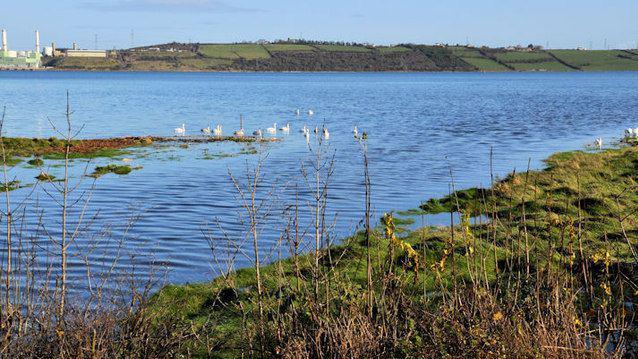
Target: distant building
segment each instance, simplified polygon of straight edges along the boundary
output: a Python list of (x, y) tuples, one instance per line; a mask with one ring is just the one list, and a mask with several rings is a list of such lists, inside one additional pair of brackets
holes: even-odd
[(72, 49), (68, 49), (65, 53), (67, 57), (71, 57), (94, 58), (106, 58), (107, 56), (107, 51), (105, 50), (90, 50)]
[(2, 33), (2, 48), (0, 52), (0, 69), (36, 69), (40, 67), (41, 57), (40, 50), (39, 31), (35, 32), (35, 51), (21, 51), (9, 50), (7, 38), (7, 32), (3, 28)]

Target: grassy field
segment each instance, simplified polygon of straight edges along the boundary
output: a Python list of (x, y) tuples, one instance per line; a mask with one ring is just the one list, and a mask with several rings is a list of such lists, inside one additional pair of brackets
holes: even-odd
[[(259, 280), (255, 268), (242, 269), (207, 283), (166, 287), (153, 297), (147, 310), (155, 318), (179, 322), (199, 334), (183, 346), (191, 356), (222, 357), (251, 356), (260, 351), (293, 357), (305, 353), (339, 353), (359, 357), (457, 357), (463, 355), (474, 357), (561, 357), (567, 353), (579, 352), (587, 357), (602, 357), (611, 347), (588, 334), (606, 324), (589, 320), (605, 314), (609, 323), (621, 320), (635, 321), (632, 309), (614, 311), (614, 303), (638, 303), (638, 283), (621, 279), (632, 277), (638, 260), (634, 249), (638, 244), (638, 194), (630, 190), (637, 185), (638, 147), (627, 147), (594, 153), (579, 151), (555, 154), (548, 159), (546, 170), (511, 174), (489, 189), (475, 188), (458, 191), (447, 197), (429, 200), (413, 213), (461, 213), (453, 228), (427, 227), (410, 232), (401, 226), (410, 223), (411, 219), (386, 216), (367, 241), (363, 231), (344, 240), (342, 245), (322, 249), (320, 254), (296, 255), (261, 268)], [(469, 218), (486, 215), (491, 220), (471, 225)], [(627, 340), (636, 340), (635, 333), (628, 329)]]
[(298, 52), (317, 51), (314, 47), (308, 45), (298, 44), (268, 44), (264, 45), (268, 51), (275, 52)]
[(551, 60), (553, 60), (550, 55), (544, 52), (517, 52), (512, 51), (508, 52), (494, 52), (494, 56), (500, 60), (506, 63), (536, 62), (541, 62)]
[(551, 50), (550, 52), (563, 61), (572, 65), (580, 68), (585, 71), (625, 71), (627, 70), (638, 71), (638, 61), (619, 57), (628, 54), (619, 50), (594, 50), (590, 51), (568, 50)]
[(451, 49), (454, 55), (456, 55), (469, 64), (477, 68), (479, 71), (494, 72), (511, 71), (511, 70), (499, 63), (487, 57), (482, 54), (477, 50), (463, 47), (452, 47)]
[(514, 67), (517, 71), (544, 71), (553, 72), (574, 71), (574, 70), (564, 65), (557, 61), (550, 61), (543, 62), (523, 63), (510, 63), (510, 65)]
[(78, 58), (67, 57), (63, 58), (56, 59), (56, 60), (53, 66), (57, 68), (64, 69), (80, 69), (92, 71), (103, 71), (114, 70), (118, 69), (120, 65), (117, 61), (113, 59), (95, 58)]

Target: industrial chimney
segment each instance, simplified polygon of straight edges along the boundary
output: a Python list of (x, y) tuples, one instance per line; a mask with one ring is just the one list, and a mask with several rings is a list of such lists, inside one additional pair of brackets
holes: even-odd
[(4, 29), (2, 29), (2, 50), (6, 52), (7, 51), (8, 51), (7, 41), (7, 37), (6, 30)]
[(35, 44), (35, 51), (36, 53), (40, 53), (40, 37), (39, 32), (37, 29), (35, 32), (36, 43)]

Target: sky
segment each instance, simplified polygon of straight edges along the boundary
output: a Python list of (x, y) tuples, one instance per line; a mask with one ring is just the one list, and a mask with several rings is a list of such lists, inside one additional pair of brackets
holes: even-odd
[(439, 43), (498, 46), (535, 44), (557, 48), (605, 48), (605, 43), (611, 48), (638, 48), (638, 0), (365, 0), (74, 0), (43, 0), (7, 1), (0, 4), (0, 27), (7, 29), (10, 49), (29, 49), (33, 47), (35, 29), (40, 31), (43, 45), (55, 42), (57, 47), (69, 47), (74, 40), (83, 48), (94, 48), (97, 40), (97, 48), (122, 48), (171, 42), (207, 42), (218, 43), (295, 38), (373, 43), (377, 44), (418, 43), (430, 44)]

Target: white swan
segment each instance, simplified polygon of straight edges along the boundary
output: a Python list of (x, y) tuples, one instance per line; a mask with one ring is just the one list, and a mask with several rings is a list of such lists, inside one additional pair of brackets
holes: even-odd
[(240, 128), (240, 129), (234, 132), (234, 135), (238, 137), (242, 137), (244, 136), (244, 132), (243, 128)]
[(208, 127), (204, 128), (203, 128), (200, 130), (203, 134), (208, 135), (212, 134), (211, 133), (211, 129), (210, 124)]
[(253, 131), (253, 135), (257, 137), (261, 137), (260, 138), (262, 137), (262, 133), (261, 129), (256, 129), (258, 130)]
[(357, 126), (354, 126), (353, 130), (354, 138), (358, 138), (358, 130)]
[(214, 135), (217, 136), (221, 136), (222, 134), (222, 126), (219, 124), (217, 124), (215, 128), (213, 130)]
[(323, 129), (323, 135), (324, 139), (328, 140), (330, 135), (328, 130), (325, 126)]
[(308, 129), (306, 125), (304, 125), (300, 130), (301, 133), (306, 133), (304, 132), (308, 131)]
[(290, 124), (289, 123), (285, 125), (287, 126), (285, 126), (281, 127), (280, 130), (281, 131), (285, 133), (289, 133), (290, 129)]
[(277, 130), (277, 125), (275, 122), (272, 127), (269, 127), (265, 130), (270, 134), (276, 134)]
[(314, 115), (314, 111), (310, 109), (307, 111), (308, 116), (312, 116)]
[(174, 134), (177, 135), (184, 135), (185, 133), (185, 124), (181, 124), (183, 125), (174, 129)]

